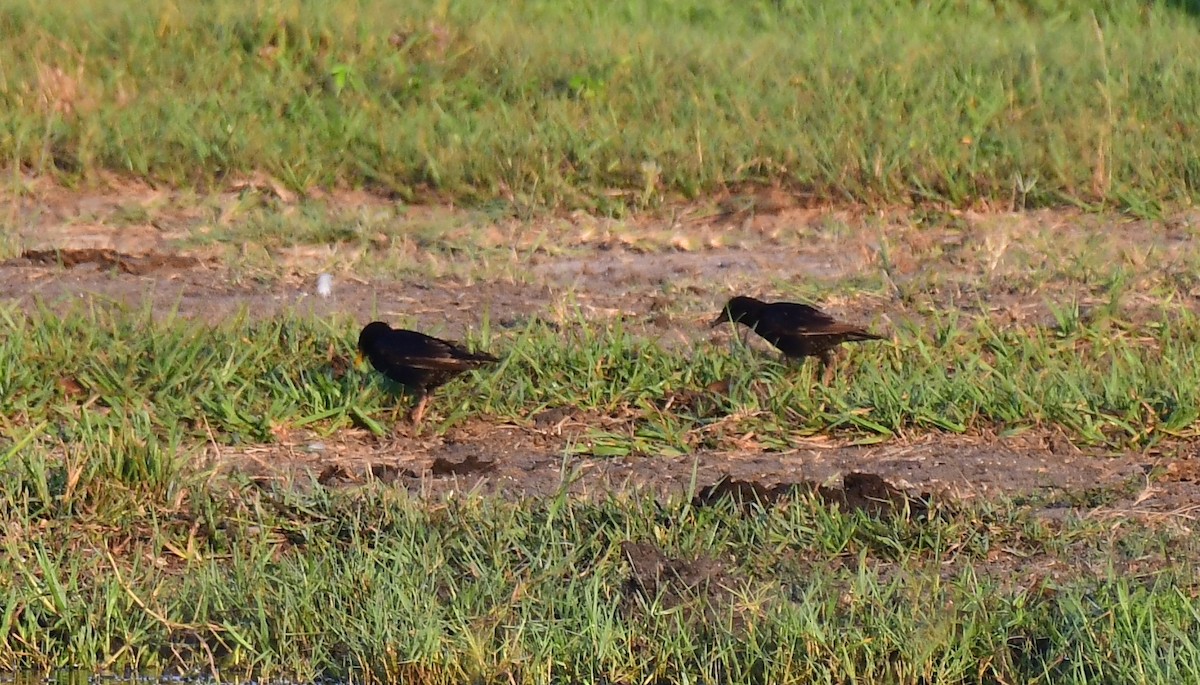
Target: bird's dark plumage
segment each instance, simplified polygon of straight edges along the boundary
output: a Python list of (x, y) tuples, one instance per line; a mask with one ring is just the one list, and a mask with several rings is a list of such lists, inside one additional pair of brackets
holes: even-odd
[(461, 373), (500, 361), (496, 357), (480, 352), (472, 352), (460, 346), (456, 342), (443, 340), (414, 331), (391, 328), (388, 324), (377, 321), (369, 324), (361, 331), (358, 341), (358, 349), (370, 362), (375, 369), (416, 395), (418, 399), (413, 415), (414, 424), (419, 421), (429, 393)]
[(840, 322), (816, 308), (805, 304), (784, 302), (768, 303), (748, 296), (739, 296), (730, 299), (716, 319), (712, 323), (713, 327), (729, 322), (743, 324), (776, 347), (787, 357), (798, 358), (817, 356), (827, 365), (831, 362), (831, 349), (842, 343), (882, 339), (882, 337), (855, 325)]

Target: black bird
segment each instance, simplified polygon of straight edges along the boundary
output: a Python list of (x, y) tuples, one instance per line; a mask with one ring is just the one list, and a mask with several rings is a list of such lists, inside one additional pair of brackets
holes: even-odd
[(496, 357), (480, 352), (472, 352), (460, 346), (457, 342), (443, 340), (410, 330), (392, 328), (386, 323), (375, 321), (364, 327), (358, 339), (359, 358), (366, 356), (375, 369), (416, 395), (417, 400), (410, 416), (413, 423), (417, 424), (421, 419), (432, 391), (461, 373), (500, 361)]
[(715, 327), (723, 323), (741, 323), (778, 348), (788, 358), (819, 357), (828, 377), (832, 369), (833, 356), (832, 349), (842, 343), (884, 339), (860, 327), (838, 321), (817, 308), (804, 304), (785, 302), (767, 303), (749, 296), (738, 296), (729, 300), (711, 326)]

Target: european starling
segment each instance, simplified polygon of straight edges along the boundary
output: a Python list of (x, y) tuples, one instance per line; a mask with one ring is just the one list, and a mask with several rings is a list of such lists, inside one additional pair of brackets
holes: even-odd
[(710, 326), (715, 327), (726, 322), (743, 324), (776, 347), (788, 358), (819, 357), (824, 368), (826, 382), (832, 370), (833, 355), (831, 350), (841, 343), (882, 339), (882, 337), (857, 326), (837, 321), (817, 308), (804, 304), (784, 302), (767, 303), (745, 295), (731, 298)]
[(410, 330), (391, 328), (388, 324), (376, 321), (365, 326), (359, 336), (358, 347), (360, 355), (368, 358), (374, 368), (415, 395), (417, 400), (410, 416), (414, 424), (419, 423), (423, 415), (431, 392), (461, 373), (500, 361), (496, 357), (480, 352), (472, 352), (459, 346), (457, 342), (443, 340)]

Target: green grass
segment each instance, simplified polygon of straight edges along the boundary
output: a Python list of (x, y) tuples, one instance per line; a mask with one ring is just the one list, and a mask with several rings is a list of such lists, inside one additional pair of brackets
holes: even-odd
[(719, 3), (706, 0), (493, 3), (476, 0), (451, 4), (372, 0), (357, 3), (109, 2), (86, 0), (71, 5), (11, 0), (0, 9), (0, 160), (71, 183), (91, 181), (106, 170), (178, 186), (208, 187), (231, 176), (260, 169), (296, 190), (339, 185), (363, 186), (412, 199), (446, 198), (479, 205), (579, 207), (610, 213), (746, 184), (780, 183), (819, 200), (882, 203), (926, 202), (1021, 207), (1062, 203), (1154, 214), (1166, 204), (1196, 200), (1198, 185), (1193, 141), (1200, 115), (1200, 56), (1194, 49), (1197, 16), (1193, 2), (994, 2), (853, 4), (833, 1)]
[[(1037, 426), (1061, 426), (1078, 442), (1138, 448), (1196, 435), (1200, 385), (1196, 352), (1200, 321), (1188, 311), (1161, 310), (1158, 318), (1134, 327), (1103, 311), (1085, 320), (1067, 306), (1055, 327), (1007, 326), (964, 314), (937, 314), (895, 325), (891, 340), (855, 346), (847, 352), (831, 385), (816, 382), (816, 365), (784, 364), (739, 345), (665, 346), (637, 335), (620, 322), (565, 321), (560, 331), (542, 322), (502, 332), (484, 324), (472, 337), (484, 348), (505, 357), (496, 368), (471, 375), (439, 391), (436, 406), (444, 418), (435, 431), (477, 418), (526, 424), (540, 409), (567, 407), (618, 419), (617, 428), (592, 434), (574, 449), (605, 454), (675, 452), (727, 448), (752, 431), (766, 448), (783, 448), (816, 433), (841, 433), (844, 437), (872, 441), (912, 432), (1018, 431)], [(155, 449), (152, 434), (167, 445), (215, 439), (223, 443), (270, 442), (276, 429), (306, 428), (325, 433), (358, 424), (382, 434), (399, 400), (369, 367), (337, 373), (331, 356), (351, 357), (358, 327), (349, 321), (290, 318), (227, 321), (214, 327), (177, 318), (155, 319), (148, 313), (96, 306), (66, 313), (3, 311), (9, 333), (0, 344), (0, 427), (6, 435), (76, 443), (126, 441), (133, 454)], [(727, 395), (703, 390), (718, 381), (730, 381)]]
[[(389, 487), (300, 491), (178, 475), (168, 488), (129, 483), (115, 472), (77, 479), (80, 462), (61, 462), (37, 453), (3, 467), (0, 510), (6, 522), (5, 560), (0, 569), (0, 669), (80, 668), (98, 672), (220, 671), (223, 677), (328, 677), (425, 683), (676, 682), (774, 683), (1181, 682), (1200, 666), (1200, 618), (1195, 600), (1196, 541), (1189, 535), (1129, 522), (1046, 522), (1010, 505), (942, 512), (930, 520), (878, 519), (832, 511), (805, 499), (769, 512), (659, 504), (636, 496), (583, 504), (563, 496), (521, 503), (467, 497), (431, 507)], [(719, 565), (705, 583), (641, 574), (642, 591), (620, 544), (627, 541), (649, 543), (670, 559)], [(1048, 578), (1036, 570), (1046, 564), (1063, 570)]]

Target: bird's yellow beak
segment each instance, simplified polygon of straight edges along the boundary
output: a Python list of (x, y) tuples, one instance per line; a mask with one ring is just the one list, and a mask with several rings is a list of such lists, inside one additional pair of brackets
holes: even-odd
[(356, 368), (362, 366), (364, 357), (362, 351), (360, 350), (355, 353), (355, 364)]

